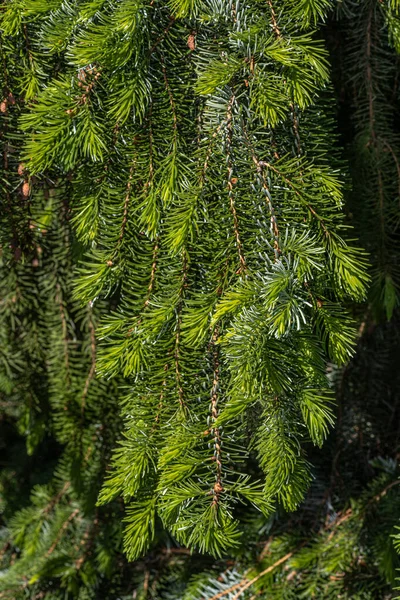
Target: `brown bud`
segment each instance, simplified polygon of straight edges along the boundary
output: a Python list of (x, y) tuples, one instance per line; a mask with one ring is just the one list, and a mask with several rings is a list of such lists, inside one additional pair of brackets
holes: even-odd
[(30, 186), (29, 182), (25, 181), (22, 187), (22, 193), (24, 197), (28, 197), (30, 193)]
[(39, 260), (36, 258), (35, 257), (32, 261), (32, 266), (36, 268), (37, 267), (39, 266)]
[(238, 182), (238, 178), (234, 177), (232, 179), (231, 177), (231, 182), (232, 184), (236, 184)]
[(107, 261), (107, 266), (111, 267), (113, 264), (114, 263), (110, 260)]
[(2, 113), (6, 113), (7, 111), (7, 100), (3, 100), (0, 104), (0, 112)]
[(10, 92), (8, 95), (8, 103), (12, 105), (14, 105), (16, 101), (15, 102), (15, 98), (14, 95)]
[(188, 38), (187, 43), (188, 46), (191, 51), (195, 50), (195, 38), (194, 34), (190, 34)]
[(25, 166), (24, 163), (20, 163), (18, 166), (18, 174), (22, 176), (25, 170)]

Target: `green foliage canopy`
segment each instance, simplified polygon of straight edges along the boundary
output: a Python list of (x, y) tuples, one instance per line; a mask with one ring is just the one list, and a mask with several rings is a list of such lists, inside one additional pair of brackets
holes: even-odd
[[(183, 546), (218, 557), (238, 547), (246, 525), (243, 516), (252, 506), (268, 518), (278, 506), (293, 512), (303, 500), (314, 474), (307, 453), (312, 445), (321, 446), (334, 422), (333, 394), (326, 370), (328, 361), (343, 366), (355, 350), (356, 327), (348, 306), (367, 299), (366, 253), (359, 249), (343, 212), (343, 191), (347, 167), (340, 158), (334, 121), (328, 54), (317, 26), (326, 19), (333, 3), (328, 0), (282, 0), (278, 9), (270, 1), (226, 2), (221, 0), (117, 1), (10, 0), (2, 6), (2, 132), (5, 142), (2, 187), (5, 203), (2, 263), (8, 272), (5, 284), (3, 387), (6, 394), (27, 357), (41, 365), (46, 391), (45, 409), (58, 442), (67, 448), (53, 488), (35, 487), (32, 509), (18, 513), (11, 527), (16, 540), (23, 544), (28, 520), (44, 529), (49, 506), (58, 497), (53, 523), (40, 551), (45, 559), (29, 580), (34, 585), (45, 571), (55, 575), (63, 557), (48, 567), (58, 529), (74, 524), (76, 537), (94, 544), (95, 534), (84, 518), (97, 519), (104, 506), (122, 496), (126, 507), (124, 549), (129, 560), (136, 560), (150, 548), (160, 524)], [(390, 119), (384, 109), (363, 128), (366, 100), (379, 101), (379, 77), (372, 90), (360, 83), (360, 106), (354, 115), (365, 173), (372, 163), (377, 187), (371, 190), (368, 207), (376, 212), (376, 198), (392, 198), (394, 186), (380, 187), (382, 148), (396, 146), (383, 135)], [(395, 257), (386, 241), (393, 238), (394, 209), (389, 205), (387, 218), (380, 209), (379, 251), (372, 251), (374, 292), (389, 318), (397, 304)], [(398, 4), (368, 0), (359, 18), (367, 30), (373, 19), (388, 30), (390, 43), (398, 47)], [(29, 442), (33, 451), (45, 433), (44, 421), (37, 418)], [(116, 444), (115, 435), (118, 408), (123, 413), (124, 433)], [(18, 569), (24, 569), (39, 548), (28, 548)], [(109, 560), (97, 547), (101, 574), (108, 572)], [(110, 461), (110, 467), (96, 506), (99, 479)], [(23, 379), (27, 390), (35, 376), (34, 368)], [(365, 74), (353, 59), (358, 78), (365, 83)], [(110, 430), (106, 444), (103, 423), (109, 420)], [(87, 583), (98, 581), (88, 566)], [(23, 356), (14, 351), (24, 337)], [(78, 584), (65, 577), (72, 594)], [(353, 10), (359, 3), (345, 3), (343, 10)], [(64, 506), (65, 481), (71, 497)], [(75, 473), (84, 473), (85, 482), (74, 480)], [(384, 156), (393, 169), (392, 152)], [(96, 458), (88, 465), (94, 445)]]

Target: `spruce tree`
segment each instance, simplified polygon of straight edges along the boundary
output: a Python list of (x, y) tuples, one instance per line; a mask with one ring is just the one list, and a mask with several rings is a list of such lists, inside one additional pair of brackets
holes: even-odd
[[(2, 253), (0, 381), (9, 467), (4, 472), (4, 573), (0, 579), (0, 598), (126, 598), (236, 598), (312, 598), (388, 598), (397, 568), (395, 527), (400, 515), (394, 424), (398, 406), (387, 391), (374, 394), (359, 382), (374, 361), (389, 378), (397, 345), (398, 253), (396, 247), (399, 199), (396, 52), (400, 49), (398, 3), (394, 0), (332, 1), (328, 0), (166, 1), (121, 0), (68, 2), (57, 0), (9, 0), (2, 5), (1, 20)], [(335, 86), (351, 116), (348, 130), (337, 119)], [(358, 456), (350, 442), (355, 431), (366, 433)], [(16, 422), (30, 458), (21, 457), (21, 443), (9, 429)], [(386, 350), (389, 363), (368, 354), (375, 346)], [(382, 397), (393, 407), (388, 417), (377, 409)], [(323, 451), (319, 451), (338, 415), (338, 425)], [(10, 450), (8, 439), (15, 440), (17, 459)], [(392, 319), (392, 329), (375, 321)], [(341, 41), (340, 51), (331, 44), (330, 38)], [(339, 465), (342, 483), (336, 484)]]

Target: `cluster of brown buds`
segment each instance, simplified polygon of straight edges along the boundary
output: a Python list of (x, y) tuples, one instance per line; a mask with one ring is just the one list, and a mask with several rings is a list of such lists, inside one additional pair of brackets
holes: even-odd
[(194, 51), (196, 47), (195, 39), (195, 35), (196, 34), (192, 33), (188, 36), (187, 45), (191, 51)]
[(84, 93), (81, 97), (81, 102), (86, 103), (88, 95), (89, 95), (95, 85), (101, 74), (94, 65), (93, 67), (86, 67), (79, 70), (78, 77), (78, 86), (83, 89)]
[(23, 185), (22, 186), (22, 194), (25, 198), (29, 197), (30, 193), (30, 186), (29, 181), (24, 181)]
[(21, 189), (23, 197), (25, 198), (29, 197), (30, 193), (30, 185), (25, 165), (24, 163), (20, 163), (17, 170), (18, 174), (22, 177), (24, 177), (24, 181)]
[(15, 98), (11, 92), (0, 102), (0, 113), (6, 113), (9, 105), (14, 105), (15, 103)]

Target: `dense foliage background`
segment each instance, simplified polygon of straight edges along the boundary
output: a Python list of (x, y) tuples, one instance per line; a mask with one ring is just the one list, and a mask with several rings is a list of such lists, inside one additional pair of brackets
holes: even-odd
[(1, 139), (0, 422), (1, 458), (0, 598), (6, 600), (38, 599), (235, 600), (310, 598), (394, 599), (400, 547), (399, 411), (400, 391), (399, 245), (400, 187), (399, 89), (400, 3), (396, 0), (150, 0), (4, 0), (0, 6), (0, 133)]

